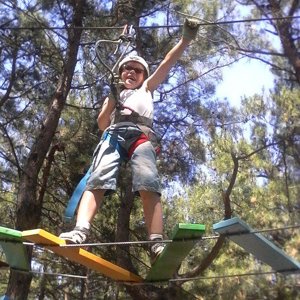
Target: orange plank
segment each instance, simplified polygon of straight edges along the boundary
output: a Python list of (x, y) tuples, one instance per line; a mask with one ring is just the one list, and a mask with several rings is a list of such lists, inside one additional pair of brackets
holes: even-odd
[[(66, 245), (66, 241), (42, 229), (36, 229), (34, 230), (28, 230), (22, 232), (22, 237), (28, 241), (43, 245), (45, 245), (44, 247), (63, 257), (67, 258), (71, 261), (78, 263), (87, 267), (93, 270), (97, 271), (110, 278), (121, 281), (141, 282), (142, 278), (137, 275), (110, 262), (99, 257), (94, 254), (83, 249), (79, 247), (59, 247), (59, 245)], [(48, 246), (49, 245), (56, 245), (56, 247)]]

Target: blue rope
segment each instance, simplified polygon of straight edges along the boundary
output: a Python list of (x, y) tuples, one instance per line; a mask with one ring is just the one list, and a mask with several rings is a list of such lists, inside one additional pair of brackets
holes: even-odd
[[(92, 165), (76, 187), (69, 201), (67, 208), (66, 207), (64, 218), (67, 223), (72, 222), (75, 212), (83, 194), (85, 190), (86, 186), (86, 184), (91, 174), (92, 170)], [(102, 137), (102, 140), (107, 140), (113, 148), (117, 150), (122, 160), (126, 160), (127, 158), (127, 154), (125, 150), (121, 147), (118, 141), (118, 137), (107, 132), (105, 132)]]
[(86, 174), (84, 176), (76, 187), (69, 201), (67, 208), (66, 207), (64, 218), (66, 222), (71, 222), (75, 214), (76, 209), (84, 191), (86, 186), (87, 180), (89, 179), (91, 172), (92, 167), (90, 167)]

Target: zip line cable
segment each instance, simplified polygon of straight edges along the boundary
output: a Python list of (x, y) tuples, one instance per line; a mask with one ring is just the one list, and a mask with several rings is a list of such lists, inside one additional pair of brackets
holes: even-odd
[[(95, 26), (73, 27), (48, 27), (44, 26), (32, 27), (23, 27), (1, 26), (0, 24), (0, 30), (62, 30), (73, 29), (96, 30), (110, 30), (114, 29), (119, 30), (125, 28), (122, 26), (117, 26), (113, 27), (107, 26)], [(218, 21), (214, 22), (206, 21), (199, 23), (200, 26), (207, 26), (222, 25), (239, 23), (260, 22), (271, 21), (282, 20), (286, 20), (299, 19), (300, 16), (287, 16), (283, 17), (261, 18), (233, 20), (223, 21)], [(137, 30), (138, 29), (150, 29), (173, 28), (179, 28), (184, 25), (152, 25), (150, 26), (133, 26), (133, 29)]]

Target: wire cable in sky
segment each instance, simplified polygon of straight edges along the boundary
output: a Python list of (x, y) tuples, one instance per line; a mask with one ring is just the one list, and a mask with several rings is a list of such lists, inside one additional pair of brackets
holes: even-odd
[[(206, 21), (200, 23), (200, 26), (207, 26), (222, 25), (239, 23), (258, 22), (262, 22), (280, 20), (287, 20), (296, 19), (300, 18), (300, 16), (287, 16), (285, 17), (264, 18), (244, 19), (238, 20), (218, 21), (214, 22)], [(45, 26), (29, 27), (23, 27), (1, 26), (0, 24), (0, 30), (62, 30), (71, 29), (66, 27), (49, 27)], [(124, 26), (118, 26), (114, 27), (106, 26), (85, 26), (81, 27), (72, 27), (73, 29), (96, 30), (120, 30), (124, 28)], [(151, 25), (149, 26), (133, 26), (134, 30), (141, 29), (150, 29), (171, 28), (179, 28), (184, 25)]]

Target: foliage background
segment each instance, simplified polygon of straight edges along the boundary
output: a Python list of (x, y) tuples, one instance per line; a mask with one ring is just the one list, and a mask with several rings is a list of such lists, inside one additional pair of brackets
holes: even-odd
[[(296, 227), (284, 230), (274, 230), (264, 235), (298, 261), (300, 245), (299, 232), (299, 134), (299, 98), (300, 69), (299, 46), (299, 19), (293, 18), (299, 14), (299, 1), (231, 1), (83, 1), (64, 0), (22, 1), (1, 1), (0, 50), (1, 55), (0, 74), (0, 202), (1, 226), (23, 230), (40, 227), (57, 234), (69, 228), (63, 221), (64, 209), (76, 185), (89, 166), (93, 151), (100, 137), (95, 120), (109, 89), (107, 73), (95, 57), (95, 42), (100, 39), (118, 39), (124, 24), (134, 25), (136, 32), (136, 44), (128, 51), (135, 51), (149, 62), (152, 72), (180, 36), (184, 14), (197, 16), (203, 23), (196, 39), (170, 73), (169, 77), (154, 95), (156, 112), (154, 127), (163, 138), (163, 150), (158, 162), (164, 188), (163, 194), (165, 233), (167, 238), (177, 222), (193, 222), (206, 224), (208, 236), (214, 235), (211, 225), (223, 219), (238, 216), (255, 229)], [(38, 248), (28, 248), (34, 274), (20, 274), (13, 270), (0, 272), (0, 291), (16, 299), (178, 299), (184, 297), (194, 299), (296, 299), (299, 295), (299, 276), (278, 274), (226, 277), (226, 275), (269, 272), (270, 268), (227, 240), (220, 238), (200, 242), (181, 266), (176, 278), (200, 278), (196, 280), (159, 286), (123, 286)], [(118, 193), (105, 201), (93, 224), (91, 242), (110, 241), (147, 240), (140, 201), (131, 194), (129, 168), (122, 170)], [(268, 65), (276, 78), (273, 89), (269, 96), (258, 90), (255, 96), (242, 99), (241, 105), (237, 107), (228, 99), (216, 98), (215, 89), (222, 78), (222, 68), (235, 63), (245, 57), (262, 61)], [(124, 247), (93, 247), (92, 251), (143, 276), (149, 268), (148, 250), (146, 246)], [(108, 64), (112, 65), (117, 57), (109, 47), (102, 49)], [(261, 22), (230, 22), (245, 19), (267, 19)], [(82, 278), (66, 277), (62, 274), (79, 274)], [(219, 275), (224, 278), (207, 278)]]

